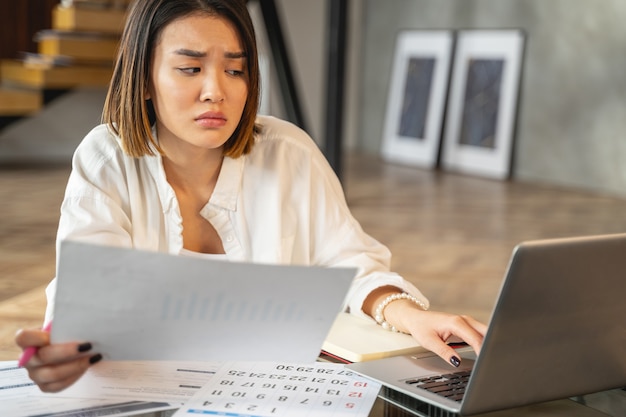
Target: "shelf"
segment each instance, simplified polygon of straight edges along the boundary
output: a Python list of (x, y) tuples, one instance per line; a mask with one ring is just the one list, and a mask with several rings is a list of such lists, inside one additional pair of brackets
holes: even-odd
[(98, 35), (91, 33), (56, 31), (55, 29), (38, 32), (35, 38), (38, 44), (38, 50), (40, 54), (53, 57), (58, 56), (62, 56), (72, 58), (73, 63), (88, 62), (107, 62), (112, 63), (115, 57), (119, 43), (118, 36), (108, 36)]
[(82, 8), (95, 8), (104, 9), (108, 8), (121, 9), (128, 7), (133, 0), (61, 0), (61, 4), (67, 7), (75, 6)]
[(99, 32), (113, 34), (121, 34), (125, 22), (126, 10), (112, 9), (92, 9), (76, 7), (77, 6), (65, 7), (59, 5), (53, 10), (52, 17), (52, 23), (53, 29), (60, 30), (94, 32)]
[(17, 60), (6, 60), (1, 62), (1, 73), (3, 82), (35, 88), (45, 88), (54, 89), (71, 88), (79, 86), (108, 86), (112, 75), (112, 66), (86, 66), (52, 67), (43, 65), (27, 64)]
[(31, 90), (17, 89), (5, 87), (0, 87), (0, 117), (11, 116), (23, 116), (32, 114), (40, 110), (43, 104), (43, 100), (41, 92), (36, 90)]

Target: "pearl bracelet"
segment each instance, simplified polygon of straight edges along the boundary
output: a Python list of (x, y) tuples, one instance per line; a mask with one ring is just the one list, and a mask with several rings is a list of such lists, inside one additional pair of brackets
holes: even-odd
[(421, 301), (414, 296), (410, 294), (406, 293), (394, 293), (385, 298), (376, 308), (374, 314), (374, 319), (383, 329), (388, 330), (394, 332), (399, 332), (399, 330), (385, 320), (384, 314), (384, 310), (391, 302), (402, 299), (406, 299), (412, 302), (424, 310), (428, 309), (426, 305)]

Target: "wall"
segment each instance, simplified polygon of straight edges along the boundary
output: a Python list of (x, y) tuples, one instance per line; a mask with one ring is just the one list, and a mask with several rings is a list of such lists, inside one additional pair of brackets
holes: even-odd
[(362, 71), (359, 119), (359, 147), (368, 152), (379, 152), (396, 32), (401, 29), (476, 28), (523, 28), (528, 36), (521, 91), (514, 171), (514, 178), (578, 188), (626, 196), (626, 25), (622, 22), (626, 12), (626, 2), (619, 0), (590, 1), (586, 0), (395, 0), (388, 2), (364, 0)]

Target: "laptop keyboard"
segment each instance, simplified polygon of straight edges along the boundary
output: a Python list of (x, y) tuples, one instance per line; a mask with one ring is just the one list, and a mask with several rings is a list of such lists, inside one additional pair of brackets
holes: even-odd
[(437, 394), (458, 402), (462, 401), (466, 386), (471, 374), (471, 370), (466, 370), (453, 373), (436, 376), (421, 378), (416, 378), (405, 380), (405, 383)]

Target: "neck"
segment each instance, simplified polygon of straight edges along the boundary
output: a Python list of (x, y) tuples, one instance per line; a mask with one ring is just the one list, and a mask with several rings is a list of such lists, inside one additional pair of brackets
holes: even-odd
[(223, 158), (223, 153), (221, 149), (205, 149), (195, 153), (183, 155), (179, 154), (170, 155), (168, 152), (163, 157), (163, 166), (169, 183), (176, 189), (197, 193), (202, 193), (202, 190), (213, 189), (217, 181), (222, 164)]

